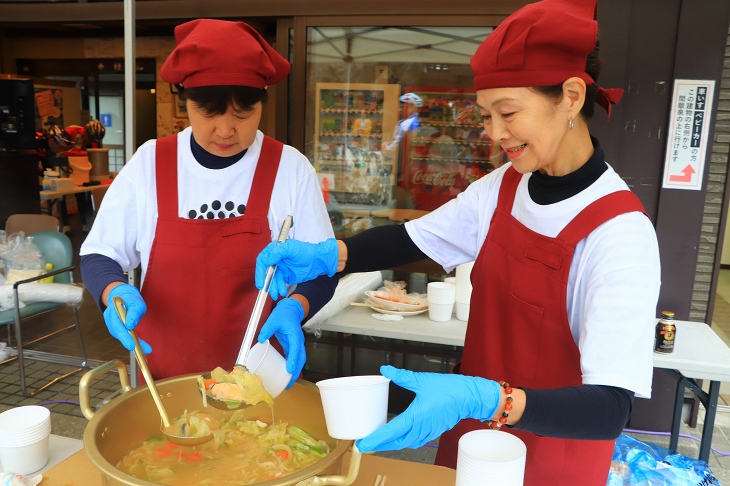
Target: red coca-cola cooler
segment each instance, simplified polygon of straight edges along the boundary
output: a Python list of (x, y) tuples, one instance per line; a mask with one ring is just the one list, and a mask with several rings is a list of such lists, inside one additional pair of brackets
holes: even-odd
[(492, 142), (484, 133), (480, 115), (476, 105), (476, 93), (464, 89), (409, 87), (401, 98), (403, 110), (399, 129), (402, 140), (402, 185), (410, 194), (417, 209), (432, 210), (452, 199), (470, 184), (503, 164), (506, 159), (499, 145)]

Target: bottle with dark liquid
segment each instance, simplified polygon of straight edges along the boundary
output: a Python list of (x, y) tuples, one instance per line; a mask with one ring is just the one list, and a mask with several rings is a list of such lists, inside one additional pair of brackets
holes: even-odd
[(654, 352), (669, 353), (673, 352), (676, 335), (676, 327), (674, 321), (674, 312), (670, 311), (662, 311), (662, 316), (655, 328), (655, 339)]

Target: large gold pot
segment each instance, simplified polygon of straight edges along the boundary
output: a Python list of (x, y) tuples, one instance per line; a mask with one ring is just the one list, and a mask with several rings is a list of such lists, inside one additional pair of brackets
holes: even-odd
[[(120, 360), (113, 360), (86, 373), (80, 383), (80, 401), (82, 411), (89, 421), (84, 433), (83, 441), (86, 454), (91, 461), (103, 474), (105, 484), (116, 485), (152, 486), (156, 483), (140, 479), (118, 470), (115, 466), (123, 456), (149, 438), (160, 434), (160, 418), (148, 388), (143, 386), (131, 389), (125, 366)], [(331, 453), (312, 466), (276, 480), (257, 483), (257, 486), (286, 486), (350, 485), (355, 479), (359, 470), (360, 454), (353, 442), (333, 439), (328, 434), (318, 388), (310, 382), (299, 380), (292, 388), (281, 393), (275, 400), (275, 419), (284, 421), (302, 428), (318, 439), (324, 440), (330, 445)], [(156, 382), (164, 406), (170, 417), (176, 417), (185, 411), (203, 410), (216, 419), (231, 413), (210, 407), (203, 409), (195, 375), (186, 375)], [(120, 380), (124, 393), (111, 401), (96, 412), (90, 407), (89, 386), (94, 378), (115, 368), (119, 370)], [(262, 403), (245, 410), (246, 418), (271, 422), (272, 410)], [(346, 476), (338, 476), (342, 468), (342, 455), (351, 449), (353, 453)]]

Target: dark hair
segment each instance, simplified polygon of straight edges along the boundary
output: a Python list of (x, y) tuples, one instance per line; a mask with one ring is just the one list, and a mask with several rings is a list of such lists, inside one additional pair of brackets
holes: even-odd
[[(594, 114), (595, 102), (598, 90), (597, 84), (586, 85), (586, 91), (585, 100), (580, 112), (581, 117), (586, 121), (590, 120)], [(586, 62), (585, 72), (596, 82), (600, 73), (600, 64), (599, 53), (600, 43), (597, 38), (594, 49), (588, 54)], [(550, 99), (556, 102), (563, 98), (563, 87), (562, 83), (557, 85), (541, 87), (533, 87), (532, 90), (544, 95)]]
[(177, 85), (180, 100), (189, 100), (193, 102), (205, 113), (210, 116), (221, 115), (227, 112), (229, 107), (234, 105), (234, 104), (245, 111), (252, 111), (258, 102), (266, 102), (268, 98), (268, 93), (266, 89), (243, 86), (232, 86), (228, 85), (187, 88)]

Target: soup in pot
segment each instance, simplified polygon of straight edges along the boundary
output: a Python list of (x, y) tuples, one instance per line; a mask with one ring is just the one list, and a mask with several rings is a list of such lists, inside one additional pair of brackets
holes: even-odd
[[(243, 420), (243, 411), (236, 411), (228, 418), (211, 427), (214, 437), (210, 442), (194, 447), (183, 447), (170, 443), (160, 436), (153, 437), (128, 453), (117, 465), (118, 469), (135, 477), (156, 483), (179, 486), (217, 485), (230, 486), (247, 485), (276, 479), (312, 465), (330, 452), (329, 446), (324, 440), (317, 440), (301, 429), (283, 422), (269, 424), (256, 420)], [(185, 415), (177, 421), (187, 419)]]

